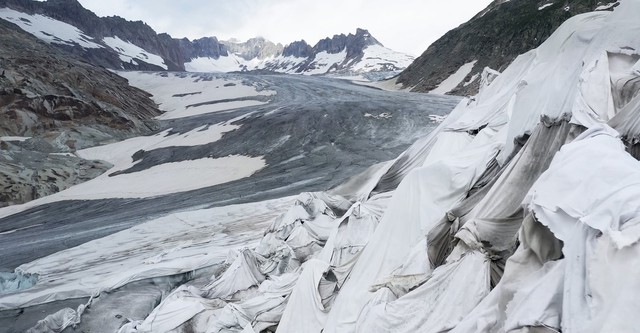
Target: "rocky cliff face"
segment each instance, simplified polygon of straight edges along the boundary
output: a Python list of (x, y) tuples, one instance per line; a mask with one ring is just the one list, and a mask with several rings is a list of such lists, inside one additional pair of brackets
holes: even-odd
[(129, 86), (126, 80), (109, 71), (76, 59), (63, 52), (44, 43), (10, 23), (0, 20), (0, 112), (0, 186), (3, 190), (0, 196), (0, 205), (10, 203), (20, 203), (59, 191), (69, 186), (100, 174), (108, 167), (102, 163), (86, 161), (65, 154), (106, 141), (118, 140), (134, 135), (146, 133), (157, 127), (153, 118), (161, 113), (146, 92)]
[(502, 72), (518, 55), (537, 47), (543, 42), (566, 20), (574, 15), (598, 9), (606, 10), (615, 5), (616, 1), (576, 0), (559, 1), (549, 0), (524, 0), (512, 1), (496, 0), (484, 10), (469, 21), (450, 31), (434, 43), (412, 64), (401, 73), (398, 80), (403, 86), (417, 92), (428, 92), (434, 90), (445, 80), (457, 72), (461, 78), (452, 83), (453, 87), (445, 89), (447, 93), (461, 95), (472, 95), (478, 92), (480, 76), (485, 66)]
[(313, 49), (306, 41), (302, 40), (300, 41), (296, 41), (284, 47), (283, 52), (283, 56), (287, 57), (306, 58), (313, 56)]
[(223, 43), (231, 53), (235, 54), (246, 60), (259, 59), (261, 60), (276, 57), (283, 53), (283, 46), (280, 44), (276, 44), (261, 37), (253, 38), (245, 42), (231, 41), (224, 41)]
[(333, 54), (346, 50), (348, 58), (355, 58), (362, 55), (362, 50), (366, 47), (372, 45), (383, 45), (375, 39), (367, 30), (358, 28), (355, 35), (351, 33), (347, 35), (342, 34), (333, 36), (332, 38), (326, 38), (319, 41), (313, 48), (313, 52), (318, 53), (324, 51)]
[(222, 56), (228, 56), (228, 50), (226, 46), (218, 41), (216, 37), (205, 37), (191, 41), (186, 38), (180, 39), (178, 43), (183, 56), (183, 60), (187, 61), (193, 59), (201, 57), (208, 57), (216, 59)]

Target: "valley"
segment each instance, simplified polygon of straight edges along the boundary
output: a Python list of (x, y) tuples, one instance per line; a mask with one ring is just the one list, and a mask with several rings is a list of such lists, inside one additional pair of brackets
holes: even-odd
[[(537, 0), (494, 0), (469, 20), (444, 34), (418, 58), (385, 48), (366, 28), (327, 37), (312, 45), (300, 39), (285, 45), (258, 36), (244, 41), (214, 37), (180, 38), (157, 32), (144, 22), (93, 14), (77, 0), (0, 0), (0, 265), (0, 333), (97, 333), (414, 333), (635, 332), (638, 309), (640, 230), (640, 0), (569, 1)], [(298, 7), (301, 17), (287, 15), (292, 7), (255, 4), (228, 12), (252, 25), (259, 7), (266, 14), (265, 34), (286, 19), (300, 18), (294, 29), (322, 30), (343, 13), (333, 9), (321, 27), (309, 27), (309, 8)], [(366, 2), (347, 21), (415, 27), (432, 22), (397, 21), (385, 6)], [(414, 2), (409, 9), (425, 14), (440, 7), (442, 18), (454, 17), (473, 2), (461, 0), (444, 4)], [(185, 10), (197, 17), (202, 9), (183, 4), (154, 2), (162, 16)], [(239, 3), (200, 3), (201, 8), (232, 9)], [(399, 39), (417, 44), (422, 37), (412, 33)], [(314, 7), (313, 16), (325, 11), (324, 4)]]
[[(383, 91), (338, 79), (299, 76), (184, 73), (121, 72), (133, 85), (150, 92), (161, 108), (170, 111), (159, 116), (160, 133), (77, 151), (76, 156), (106, 160), (115, 165), (102, 176), (58, 193), (20, 205), (0, 209), (0, 250), (4, 254), (0, 259), (1, 270), (8, 272), (25, 263), (141, 225), (195, 211), (215, 210), (219, 207), (285, 198), (302, 192), (324, 190), (338, 185), (376, 163), (392, 159), (418, 138), (425, 135), (438, 125), (438, 117), (445, 116), (461, 99), (454, 97)], [(195, 174), (188, 176), (191, 169), (184, 163), (205, 160), (215, 161), (229, 157), (262, 158), (262, 164), (235, 178), (228, 179), (229, 172), (214, 165), (195, 170)], [(248, 245), (238, 232), (228, 231), (224, 239), (234, 244)], [(165, 242), (160, 248), (143, 250), (141, 256), (150, 257), (172, 247)], [(245, 213), (247, 218), (254, 216), (263, 224), (287, 206), (260, 216)], [(208, 267), (225, 260), (217, 254), (193, 268)], [(66, 276), (82, 267), (83, 258), (58, 273)], [(85, 280), (86, 296), (94, 289), (111, 290), (119, 284), (90, 287)], [(210, 216), (202, 220), (224, 225), (246, 220), (220, 220)], [(36, 290), (42, 287), (57, 298), (64, 299), (66, 294), (42, 284)], [(39, 304), (36, 297), (32, 302), (25, 294), (18, 294), (23, 306)], [(180, 274), (191, 266), (182, 264), (162, 275)], [(206, 182), (218, 172), (227, 174), (220, 184)], [(256, 223), (251, 229), (253, 242), (265, 226)], [(144, 176), (145, 172), (152, 172), (152, 178), (141, 183), (126, 184)], [(121, 274), (135, 268), (138, 262), (128, 257), (129, 268), (120, 267)], [(134, 280), (154, 277), (156, 273), (138, 274)], [(158, 166), (173, 165), (179, 168), (155, 171)], [(0, 296), (0, 304), (14, 304), (5, 296)], [(167, 230), (158, 237), (172, 237), (174, 231)], [(235, 105), (232, 97), (241, 102), (250, 102), (248, 106)], [(76, 286), (78, 280), (68, 280), (65, 285)], [(250, 105), (253, 98), (261, 99), (259, 105)], [(93, 264), (92, 269), (112, 269)], [(144, 270), (151, 273), (155, 266), (151, 265)], [(188, 113), (193, 109), (199, 109), (198, 114)], [(234, 163), (246, 164), (251, 162), (240, 160)], [(227, 253), (231, 246), (217, 253)], [(154, 192), (144, 193), (147, 188)]]

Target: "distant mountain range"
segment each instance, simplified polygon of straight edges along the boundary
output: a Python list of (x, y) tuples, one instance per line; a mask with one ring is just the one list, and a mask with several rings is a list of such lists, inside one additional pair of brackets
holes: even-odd
[(165, 33), (157, 33), (142, 21), (131, 22), (119, 17), (99, 17), (85, 8), (76, 0), (50, 0), (42, 2), (30, 0), (0, 0), (0, 18), (15, 24), (26, 31), (55, 46), (80, 57), (91, 63), (112, 69), (187, 71), (200, 72), (223, 72), (265, 70), (286, 73), (310, 74), (385, 72), (397, 72), (407, 67), (414, 60), (412, 56), (393, 51), (385, 47), (366, 30), (358, 29), (355, 34), (342, 34), (321, 40), (312, 46), (303, 40), (283, 46), (258, 37), (244, 42), (219, 40), (215, 37), (206, 37), (194, 40), (174, 38)]

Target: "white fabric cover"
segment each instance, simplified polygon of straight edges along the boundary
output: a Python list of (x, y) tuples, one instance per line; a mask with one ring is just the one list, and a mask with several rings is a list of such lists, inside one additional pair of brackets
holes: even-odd
[(479, 136), (479, 142), (472, 142), (468, 148), (449, 157), (424, 167), (415, 169), (408, 175), (395, 192), (387, 210), (369, 243), (362, 252), (351, 273), (350, 278), (343, 286), (330, 313), (325, 332), (353, 331), (358, 315), (370, 297), (368, 289), (376, 281), (389, 275), (410, 253), (413, 248), (453, 204), (463, 199), (467, 192), (486, 168), (487, 164), (498, 152), (501, 143), (488, 142), (484, 136)]
[(322, 261), (313, 259), (306, 262), (302, 267), (302, 272), (294, 289), (289, 299), (288, 304), (276, 332), (299, 332), (318, 333), (322, 331), (326, 318), (327, 313), (322, 302), (322, 296), (318, 289), (321, 279), (330, 266)]

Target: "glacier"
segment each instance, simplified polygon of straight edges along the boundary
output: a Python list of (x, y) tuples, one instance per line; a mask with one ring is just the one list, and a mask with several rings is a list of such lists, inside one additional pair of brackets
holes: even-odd
[(300, 194), (290, 208), (273, 220), (258, 245), (235, 253), (229, 260), (228, 269), (204, 283), (187, 283), (168, 296), (146, 319), (130, 323), (127, 332), (259, 332), (266, 331), (287, 332), (574, 332), (633, 331), (638, 304), (636, 271), (640, 236), (639, 222), (640, 164), (637, 160), (640, 64), (640, 1), (626, 0), (612, 12), (593, 12), (570, 18), (539, 48), (518, 57), (503, 73), (487, 70), (495, 78), (485, 81), (479, 95), (463, 101), (431, 134), (419, 140), (395, 160), (377, 165), (333, 190)]
[[(640, 249), (640, 148), (640, 28), (638, 0), (625, 0), (612, 12), (591, 12), (570, 18), (540, 47), (518, 57), (502, 74), (486, 68), (479, 95), (464, 100), (428, 135), (420, 138), (395, 159), (375, 165), (330, 190), (259, 202), (175, 213), (21, 266), (17, 271), (48, 271), (50, 275), (19, 293), (0, 297), (2, 308), (15, 308), (75, 297), (91, 297), (141, 279), (194, 272), (161, 298), (161, 302), (144, 318), (128, 318), (118, 333), (149, 332), (538, 332), (634, 332), (638, 301), (638, 253)], [(48, 318), (77, 324), (85, 308), (59, 311)], [(116, 267), (127, 262), (135, 271), (120, 272)], [(166, 133), (162, 136), (177, 142), (187, 138)], [(162, 142), (147, 137), (150, 147)], [(80, 264), (67, 258), (79, 258)]]

